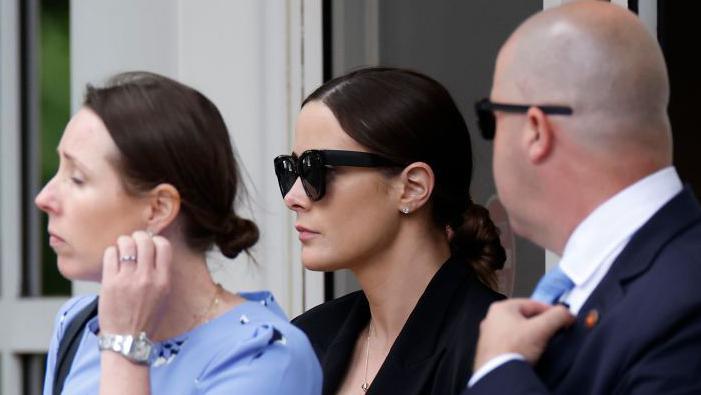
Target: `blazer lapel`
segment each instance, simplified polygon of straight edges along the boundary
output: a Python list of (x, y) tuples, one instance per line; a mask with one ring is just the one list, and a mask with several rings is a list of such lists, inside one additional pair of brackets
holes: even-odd
[(330, 344), (325, 353), (324, 361), (322, 361), (323, 373), (323, 394), (335, 394), (345, 377), (358, 336), (368, 323), (370, 318), (370, 314), (368, 302), (364, 294), (359, 292), (359, 296), (349, 313), (341, 329), (338, 334)]
[(626, 287), (653, 264), (658, 251), (673, 237), (690, 226), (701, 220), (701, 208), (690, 189), (686, 188), (664, 206), (632, 236), (630, 241), (616, 259), (607, 274), (581, 308), (575, 324), (566, 330), (559, 333), (552, 339), (536, 367), (539, 375), (549, 388), (554, 388), (568, 372), (578, 353), (585, 345), (588, 335), (595, 332), (599, 325), (590, 325), (591, 315), (595, 311), (597, 321), (602, 322), (624, 296)]
[(467, 264), (451, 257), (439, 270), (430, 282), (407, 321), (391, 349), (389, 354), (368, 391), (367, 395), (392, 393), (407, 395), (424, 393), (427, 383), (434, 375), (437, 363), (445, 350), (444, 338), (451, 335), (445, 325), (448, 310), (455, 293), (461, 285), (469, 281), (468, 276), (473, 275)]

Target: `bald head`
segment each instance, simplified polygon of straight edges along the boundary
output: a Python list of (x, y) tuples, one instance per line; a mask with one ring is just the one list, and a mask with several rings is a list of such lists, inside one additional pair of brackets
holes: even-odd
[(493, 94), (528, 103), (570, 105), (576, 114), (569, 119), (558, 117), (575, 138), (592, 148), (604, 150), (631, 148), (649, 150), (671, 162), (671, 141), (667, 111), (669, 89), (665, 63), (658, 44), (635, 15), (621, 7), (598, 1), (578, 1), (539, 13), (528, 19), (512, 34), (500, 52), (495, 73)]

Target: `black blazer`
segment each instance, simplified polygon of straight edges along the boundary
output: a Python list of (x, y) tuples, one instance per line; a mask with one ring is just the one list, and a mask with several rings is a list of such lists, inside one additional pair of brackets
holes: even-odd
[[(465, 388), (471, 373), (479, 325), (491, 303), (504, 297), (480, 283), (467, 262), (451, 257), (439, 270), (430, 282), (394, 343), (386, 359), (368, 390), (366, 395), (381, 394), (446, 394), (455, 395)], [(335, 394), (344, 378), (359, 334), (368, 323), (370, 318), (368, 302), (361, 290), (316, 307), (294, 319), (293, 323), (307, 334), (321, 362), (324, 375), (323, 394)]]
[[(575, 324), (552, 339), (535, 369), (523, 362), (513, 361), (500, 366), (482, 378), (466, 394), (602, 394), (701, 394), (701, 271), (701, 207), (688, 188), (679, 194), (657, 212), (632, 238), (617, 258), (604, 278), (584, 304)], [(590, 318), (587, 326), (587, 317), (592, 317), (593, 311), (599, 316), (596, 322)]]

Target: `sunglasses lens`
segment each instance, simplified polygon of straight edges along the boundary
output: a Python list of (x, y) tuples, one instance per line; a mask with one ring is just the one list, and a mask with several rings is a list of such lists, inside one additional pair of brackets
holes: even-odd
[(293, 158), (288, 156), (279, 156), (274, 161), (275, 170), (282, 196), (285, 197), (294, 184), (298, 176), (296, 172)]
[(495, 137), (495, 132), (496, 122), (494, 114), (491, 108), (491, 102), (487, 99), (483, 99), (475, 103), (475, 110), (477, 115), (478, 121), (478, 125), (481, 132), (482, 137), (487, 140), (491, 140)]
[(495, 135), (495, 120), (494, 113), (490, 110), (478, 110), (477, 113), (478, 117), (478, 121), (479, 127), (481, 131), (482, 137), (487, 140), (492, 140)]
[(326, 169), (322, 156), (317, 152), (308, 152), (300, 157), (300, 168), (302, 183), (306, 193), (312, 201), (316, 201), (322, 198), (325, 192)]

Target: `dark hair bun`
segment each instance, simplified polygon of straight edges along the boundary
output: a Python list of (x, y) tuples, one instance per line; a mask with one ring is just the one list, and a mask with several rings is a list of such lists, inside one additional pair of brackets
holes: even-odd
[(453, 229), (453, 236), (451, 240), (451, 247), (454, 253), (458, 254), (468, 260), (482, 282), (494, 289), (498, 286), (495, 271), (503, 268), (506, 257), (505, 251), (500, 242), (499, 230), (492, 221), (486, 208), (476, 204), (471, 204), (463, 215), (462, 225)]
[(235, 258), (241, 251), (246, 251), (258, 241), (259, 237), (259, 230), (255, 223), (247, 219), (239, 217), (234, 213), (231, 213), (229, 217), (225, 222), (221, 232), (216, 235), (215, 239), (215, 243), (222, 253), (224, 255), (229, 258)]

